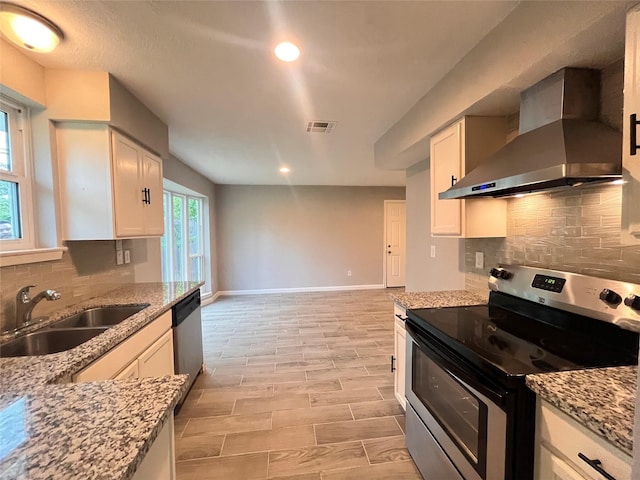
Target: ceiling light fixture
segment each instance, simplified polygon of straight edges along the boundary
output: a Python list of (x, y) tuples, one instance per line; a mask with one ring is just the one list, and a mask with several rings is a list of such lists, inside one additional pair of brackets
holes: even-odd
[(282, 173), (289, 173), (290, 171), (291, 170), (287, 167), (282, 167), (278, 170)]
[(32, 51), (43, 53), (51, 52), (56, 47), (64, 37), (64, 35), (60, 28), (46, 18), (37, 13), (18, 5), (4, 2), (0, 4), (0, 30), (4, 36), (17, 45)]
[(282, 42), (275, 47), (274, 52), (277, 58), (285, 62), (292, 62), (299, 58), (300, 52), (299, 48), (291, 42)]

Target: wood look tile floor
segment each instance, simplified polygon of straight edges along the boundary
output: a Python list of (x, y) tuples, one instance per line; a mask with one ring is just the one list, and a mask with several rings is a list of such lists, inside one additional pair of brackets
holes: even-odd
[(404, 413), (393, 395), (393, 376), (390, 370), (390, 357), (393, 352), (393, 304), (388, 295), (392, 290), (367, 290), (363, 291), (222, 297), (202, 310), (205, 368), (175, 418), (177, 480), (201, 480), (214, 479), (237, 480), (259, 479), (318, 480), (377, 479), (421, 480), (420, 476), (406, 449), (404, 433)]

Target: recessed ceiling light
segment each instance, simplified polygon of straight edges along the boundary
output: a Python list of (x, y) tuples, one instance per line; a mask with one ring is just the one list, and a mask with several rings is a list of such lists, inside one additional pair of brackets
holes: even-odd
[(287, 167), (282, 167), (278, 170), (282, 173), (286, 173), (290, 172), (290, 169)]
[(299, 48), (291, 42), (282, 42), (276, 46), (274, 51), (277, 58), (285, 62), (292, 62), (299, 58), (300, 52)]
[(60, 42), (64, 37), (63, 32), (53, 23), (44, 17), (32, 11), (20, 6), (9, 3), (0, 3), (0, 31), (11, 41), (19, 46), (35, 52), (46, 53), (52, 51)]

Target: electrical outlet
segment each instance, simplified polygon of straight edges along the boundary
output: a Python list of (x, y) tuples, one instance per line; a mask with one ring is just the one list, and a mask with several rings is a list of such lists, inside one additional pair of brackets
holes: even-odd
[(123, 254), (122, 250), (118, 250), (117, 252), (116, 250), (116, 261), (117, 265), (122, 265), (124, 262), (123, 258)]
[(430, 248), (430, 256), (431, 258), (435, 258), (436, 256), (436, 247), (435, 245), (431, 245)]
[(129, 264), (131, 260), (130, 255), (130, 250), (124, 250), (124, 262), (125, 264)]
[(476, 252), (475, 255), (475, 268), (480, 268), (478, 269), (484, 268), (484, 253), (482, 252)]
[(347, 272), (347, 277), (351, 277), (352, 276), (352, 272), (353, 271), (349, 270)]

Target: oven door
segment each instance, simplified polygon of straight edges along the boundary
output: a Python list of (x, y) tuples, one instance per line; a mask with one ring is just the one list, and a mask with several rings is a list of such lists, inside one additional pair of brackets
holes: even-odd
[[(462, 360), (440, 348), (434, 342), (410, 325), (407, 325), (407, 341), (406, 398), (417, 414), (407, 421), (407, 439), (410, 431), (426, 429), (446, 455), (440, 457), (440, 462), (451, 462), (465, 480), (501, 480), (505, 478), (506, 462), (507, 414), (503, 408), (508, 404), (510, 393), (495, 385), (472, 368), (465, 368)], [(415, 459), (424, 454), (423, 450), (429, 439), (425, 437), (409, 446), (410, 452)], [(410, 426), (410, 421), (423, 423)], [(429, 479), (429, 471), (421, 473)], [(441, 464), (440, 469), (444, 470), (447, 466)]]

